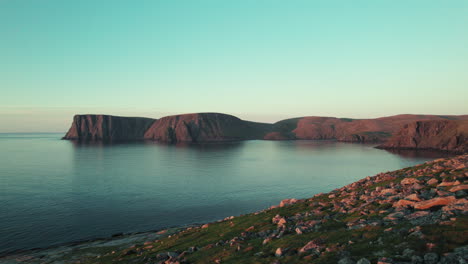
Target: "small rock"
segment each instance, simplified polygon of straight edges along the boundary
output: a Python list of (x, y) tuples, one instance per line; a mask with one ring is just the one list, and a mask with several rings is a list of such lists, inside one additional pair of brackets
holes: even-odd
[(171, 258), (176, 258), (179, 254), (175, 252), (167, 252), (167, 256)]
[(346, 257), (341, 259), (338, 262), (338, 264), (356, 264), (356, 262), (351, 259), (352, 258)]
[(391, 206), (396, 207), (407, 207), (411, 206), (410, 207), (414, 205), (415, 203), (414, 201), (404, 200), (402, 199), (396, 202)]
[(461, 183), (461, 182), (457, 180), (458, 181), (448, 182), (448, 181), (440, 183), (438, 186), (439, 187), (449, 186), (460, 185)]
[(424, 210), (437, 206), (442, 206), (450, 204), (454, 202), (455, 202), (456, 198), (452, 196), (447, 196), (449, 197), (439, 197), (428, 200), (415, 203), (414, 206), (415, 209)]
[(435, 253), (426, 253), (424, 256), (424, 263), (427, 264), (437, 264), (437, 263), (439, 259), (438, 255)]
[(250, 232), (254, 230), (255, 228), (256, 227), (252, 226), (250, 227), (245, 230), (246, 232)]
[(393, 263), (392, 259), (383, 257), (384, 258), (379, 258), (377, 264), (391, 264)]
[(283, 252), (281, 248), (277, 248), (277, 250), (275, 252), (275, 256), (277, 257), (281, 257), (283, 254)]
[(371, 264), (371, 263), (368, 259), (364, 258), (360, 258), (362, 259), (358, 260), (356, 264)]
[(424, 260), (419, 256), (412, 256), (411, 260), (411, 264), (423, 264), (424, 262)]
[(455, 192), (463, 190), (468, 190), (468, 185), (459, 185), (457, 186), (453, 187), (448, 191), (452, 192)]
[(421, 200), (418, 196), (417, 194), (412, 194), (407, 196), (406, 195), (405, 199), (418, 202), (418, 201), (422, 201)]
[(414, 178), (406, 178), (402, 180), (401, 183), (403, 185), (407, 185), (412, 184), (419, 183), (419, 180), (418, 180)]
[(302, 229), (301, 231), (301, 227), (300, 229), (299, 227), (295, 229), (295, 232), (299, 235), (303, 234)]
[(273, 239), (269, 237), (265, 239), (264, 239), (262, 243), (264, 245), (271, 241)]
[(397, 193), (396, 190), (388, 188), (389, 189), (383, 189), (381, 192), (382, 195), (388, 196), (395, 195)]
[(427, 182), (428, 185), (431, 185), (439, 183), (438, 182), (438, 180), (434, 178), (433, 178), (428, 181)]
[(408, 248), (404, 250), (402, 254), (403, 256), (404, 257), (410, 259), (414, 256), (415, 250), (413, 250)]
[(293, 204), (298, 202), (298, 200), (293, 198), (294, 199), (286, 199), (281, 201), (279, 205), (279, 207), (284, 207), (284, 206)]

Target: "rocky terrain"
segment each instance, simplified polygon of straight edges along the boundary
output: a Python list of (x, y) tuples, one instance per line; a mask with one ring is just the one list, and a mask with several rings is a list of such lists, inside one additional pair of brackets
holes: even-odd
[[(277, 206), (255, 213), (234, 217), (195, 227), (190, 227), (169, 235), (124, 247), (112, 246), (77, 249), (49, 263), (161, 263), (169, 264), (184, 263), (317, 263), (362, 264), (372, 263), (453, 264), (468, 263), (468, 154), (451, 158), (436, 160), (412, 167), (390, 172), (381, 173), (361, 180), (325, 194), (318, 194), (308, 199), (285, 199)], [(41, 263), (38, 257), (22, 255), (24, 263)], [(13, 261), (21, 256), (11, 256), (8, 260)]]
[(431, 121), (418, 121), (407, 124), (398, 132), (384, 144), (378, 146), (379, 148), (392, 149), (427, 149), (448, 151), (458, 153), (468, 153), (468, 121), (464, 120), (460, 120), (456, 121), (452, 120), (433, 120)]
[(75, 115), (71, 126), (69, 130), (63, 138), (63, 139), (76, 140), (93, 140), (114, 141), (137, 140), (141, 140), (144, 138), (144, 134), (150, 126), (155, 120), (155, 119), (137, 117), (124, 117), (105, 115)]

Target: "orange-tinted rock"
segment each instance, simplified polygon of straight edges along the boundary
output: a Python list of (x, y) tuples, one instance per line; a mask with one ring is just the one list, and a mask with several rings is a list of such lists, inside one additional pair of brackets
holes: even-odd
[(448, 182), (443, 182), (438, 185), (439, 187), (448, 186), (460, 185), (461, 183), (461, 182), (457, 180), (458, 181)]
[(403, 207), (412, 206), (416, 203), (414, 201), (404, 200), (402, 199), (398, 201), (393, 204), (393, 207)]
[(388, 188), (389, 189), (383, 189), (381, 192), (382, 195), (386, 195), (387, 196), (396, 194), (397, 192), (396, 190)]
[(279, 205), (279, 207), (283, 207), (287, 205), (291, 205), (297, 203), (298, 201), (298, 200), (293, 198), (291, 199), (286, 199), (281, 201)]
[(416, 209), (423, 210), (429, 209), (433, 207), (440, 206), (442, 206), (450, 204), (457, 200), (456, 199), (456, 198), (452, 196), (447, 196), (449, 197), (439, 197), (424, 201), (419, 202), (414, 204), (414, 208)]
[(468, 212), (468, 200), (465, 198), (461, 198), (463, 199), (459, 199), (452, 203), (443, 207), (442, 208), (443, 211), (451, 211), (458, 210), (464, 212)]
[(249, 232), (250, 232), (254, 230), (256, 228), (253, 226), (251, 226), (244, 231)]
[(303, 253), (307, 252), (311, 250), (315, 250), (320, 251), (322, 248), (322, 246), (318, 244), (316, 240), (311, 240), (313, 241), (310, 241), (304, 246), (299, 250), (299, 253)]
[(429, 215), (431, 213), (427, 211), (418, 211), (416, 212), (415, 212), (411, 214), (405, 216), (405, 218), (410, 219), (414, 219)]
[(419, 183), (419, 182), (420, 181), (415, 178), (406, 178), (402, 180), (401, 183), (401, 184), (405, 185)]
[(405, 196), (405, 199), (413, 201), (421, 201), (418, 196), (418, 195), (414, 193), (410, 195), (409, 194), (406, 198)]
[(438, 180), (434, 178), (433, 178), (427, 181), (428, 186), (429, 185), (437, 184), (438, 182)]
[(468, 190), (468, 185), (460, 185), (453, 187), (448, 191), (452, 192), (456, 192), (462, 190)]
[(281, 257), (283, 254), (283, 252), (281, 248), (277, 248), (275, 252), (275, 256), (277, 257)]

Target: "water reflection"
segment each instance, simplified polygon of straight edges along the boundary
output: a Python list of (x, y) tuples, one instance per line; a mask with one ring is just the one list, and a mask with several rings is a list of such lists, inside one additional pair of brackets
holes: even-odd
[(406, 158), (420, 158), (431, 159), (446, 158), (455, 156), (456, 155), (450, 153), (441, 151), (425, 150), (403, 150), (389, 149), (385, 149), (386, 152)]
[(262, 209), (274, 204), (285, 198), (307, 198), (319, 192), (325, 192), (379, 172), (398, 169), (441, 157), (446, 154), (415, 151), (403, 151), (395, 152), (376, 149), (371, 145), (344, 143), (333, 141), (263, 141), (259, 140), (200, 144), (183, 144), (169, 145), (151, 141), (139, 142), (84, 142), (59, 140), (60, 135), (47, 136), (34, 135), (21, 139), (0, 139), (0, 211), (8, 212), (0, 215), (0, 230), (9, 230), (8, 236), (0, 236), (0, 251), (44, 246), (95, 237), (109, 236), (116, 233), (153, 230), (170, 226), (212, 221), (232, 215), (237, 215)]

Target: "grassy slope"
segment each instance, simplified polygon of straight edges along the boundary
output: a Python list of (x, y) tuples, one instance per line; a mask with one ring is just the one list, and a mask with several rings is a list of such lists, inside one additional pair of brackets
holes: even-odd
[[(282, 263), (335, 263), (339, 258), (339, 252), (346, 250), (356, 259), (365, 257), (374, 262), (380, 257), (390, 256), (394, 257), (400, 253), (406, 248), (414, 249), (418, 252), (427, 252), (427, 242), (437, 244), (432, 250), (440, 254), (450, 251), (457, 247), (468, 244), (468, 219), (466, 215), (459, 216), (448, 225), (435, 224), (421, 226), (425, 237), (421, 239), (416, 236), (408, 236), (408, 230), (414, 226), (408, 221), (401, 221), (392, 225), (368, 225), (364, 227), (351, 230), (345, 224), (361, 219), (368, 221), (373, 219), (380, 220), (390, 213), (384, 210), (391, 208), (391, 203), (383, 204), (373, 203), (365, 207), (372, 212), (385, 211), (382, 213), (373, 213), (366, 215), (361, 215), (357, 212), (351, 213), (339, 213), (331, 207), (330, 202), (337, 198), (329, 198), (329, 194), (323, 194), (307, 200), (302, 200), (296, 204), (241, 216), (211, 224), (205, 228), (192, 228), (157, 241), (152, 241), (112, 253), (113, 248), (99, 249), (100, 257), (81, 258), (81, 263), (145, 263), (149, 260), (156, 262), (157, 254), (163, 252), (181, 252), (186, 250), (190, 247), (199, 247), (198, 251), (184, 255), (188, 263), (213, 263), (219, 260), (223, 263), (271, 263), (279, 258)], [(272, 223), (272, 218), (278, 214), (284, 217), (292, 217), (299, 214), (306, 215), (302, 220), (321, 220), (325, 214), (332, 216), (313, 231), (298, 235), (294, 232), (285, 233), (281, 238), (274, 239), (263, 246), (262, 242), (265, 237), (258, 237), (251, 234), (263, 231), (273, 231), (277, 229), (277, 225)], [(405, 177), (425, 178), (430, 177), (441, 179), (441, 175), (452, 178), (463, 178), (468, 172), (467, 168), (441, 171), (435, 174), (429, 173), (414, 175), (413, 172), (438, 165), (437, 163), (420, 165), (399, 170), (390, 173), (394, 178), (389, 180), (377, 182), (373, 185), (365, 188), (374, 189), (379, 186), (384, 187), (392, 183), (398, 183)], [(326, 250), (319, 255), (297, 253), (298, 249), (302, 247), (308, 242), (314, 239), (321, 242)], [(275, 257), (276, 248), (287, 248), (285, 255), (280, 258)], [(330, 205), (323, 207), (320, 213), (310, 214), (320, 203)], [(216, 246), (217, 241), (233, 241), (223, 244)], [(87, 252), (74, 252), (76, 257)], [(393, 232), (384, 231), (391, 226)]]

